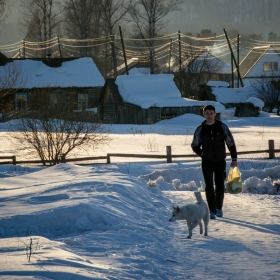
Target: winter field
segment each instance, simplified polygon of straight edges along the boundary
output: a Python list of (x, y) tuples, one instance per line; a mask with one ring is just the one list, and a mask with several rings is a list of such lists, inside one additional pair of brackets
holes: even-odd
[[(173, 158), (173, 163), (168, 164), (163, 160), (150, 160), (138, 158), (111, 158), (111, 165), (101, 161), (97, 164), (82, 165), (66, 163), (51, 167), (0, 165), (0, 279), (140, 279), (193, 279), (197, 280), (226, 279), (262, 279), (273, 280), (279, 278), (280, 234), (280, 157), (279, 152), (273, 160), (264, 159), (267, 155), (250, 154), (240, 156), (238, 164), (242, 174), (243, 192), (239, 194), (225, 194), (224, 209), (224, 217), (209, 221), (209, 236), (200, 235), (198, 226), (194, 231), (192, 239), (186, 239), (188, 233), (186, 223), (182, 221), (173, 223), (168, 222), (173, 206), (195, 202), (193, 190), (200, 190), (205, 200), (204, 187), (199, 158)], [(172, 146), (172, 154), (192, 154), (190, 146), (194, 129), (204, 120), (201, 116), (187, 114), (182, 116), (150, 125), (110, 125), (112, 139), (108, 144), (95, 151), (79, 151), (70, 156), (104, 156), (108, 153), (166, 154), (166, 146)], [(222, 113), (222, 119), (229, 127), (234, 135), (238, 151), (264, 150), (268, 148), (268, 140), (275, 140), (275, 149), (280, 149), (280, 117), (273, 114), (262, 113), (259, 118), (234, 118), (232, 109)], [(20, 159), (34, 159), (34, 155), (19, 145), (16, 145), (7, 137), (5, 123), (0, 123), (0, 155), (15, 155)], [(229, 158), (227, 168), (231, 163)]]

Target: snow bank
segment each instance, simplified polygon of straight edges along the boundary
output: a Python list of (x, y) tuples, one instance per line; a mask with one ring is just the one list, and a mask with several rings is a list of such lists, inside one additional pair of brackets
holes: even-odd
[[(89, 231), (103, 232), (109, 229), (113, 230), (128, 229), (136, 220), (139, 225), (132, 225), (137, 227), (144, 223), (147, 230), (155, 230), (165, 222), (167, 227), (166, 207), (172, 203), (164, 197), (158, 189), (148, 188), (142, 180), (120, 174), (119, 178), (112, 172), (103, 177), (103, 173), (94, 168), (77, 166), (69, 164), (60, 164), (40, 171), (20, 176), (3, 179), (1, 189), (2, 207), (0, 227), (0, 237), (16, 237), (30, 235), (39, 235), (50, 238)], [(9, 208), (9, 202), (6, 198), (12, 196), (17, 202), (18, 207), (21, 207), (21, 214), (17, 213), (17, 209)], [(157, 212), (156, 221), (151, 217)], [(20, 185), (16, 186), (20, 180)]]
[[(162, 190), (190, 191), (205, 191), (205, 185), (203, 181), (203, 178), (200, 167), (196, 168), (190, 168), (174, 170), (164, 170), (154, 171), (150, 174), (138, 176), (146, 180), (148, 185), (152, 187), (157, 187)], [(275, 166), (277, 167), (267, 168), (263, 170), (256, 169), (246, 170), (241, 171), (242, 175), (243, 185), (243, 193), (262, 194), (268, 194), (275, 195), (280, 194), (280, 182), (279, 178), (280, 170), (280, 166)]]

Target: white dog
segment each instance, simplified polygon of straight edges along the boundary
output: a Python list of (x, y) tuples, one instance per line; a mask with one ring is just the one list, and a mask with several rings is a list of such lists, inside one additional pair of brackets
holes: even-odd
[(203, 200), (200, 192), (194, 192), (195, 198), (196, 196), (197, 202), (194, 204), (188, 204), (184, 206), (180, 207), (178, 206), (173, 208), (172, 216), (169, 220), (170, 222), (174, 222), (178, 220), (186, 220), (188, 228), (189, 234), (186, 238), (191, 238), (192, 234), (192, 230), (198, 225), (200, 226), (200, 234), (202, 234), (203, 232), (202, 224), (201, 220), (203, 220), (205, 229), (204, 231), (204, 236), (207, 236), (208, 232), (207, 227), (208, 227), (209, 219), (209, 211), (208, 206)]

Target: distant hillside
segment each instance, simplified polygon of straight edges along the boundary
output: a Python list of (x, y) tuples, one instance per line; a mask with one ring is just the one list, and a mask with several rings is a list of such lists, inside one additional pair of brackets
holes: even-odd
[(267, 39), (267, 35), (271, 30), (279, 34), (280, 16), (279, 18), (280, 6), (280, 0), (199, 0), (184, 0), (184, 3), (180, 12), (176, 12), (171, 19), (169, 30), (173, 30), (177, 27), (183, 32), (197, 32), (208, 27), (219, 34), (223, 33), (223, 28), (230, 29), (237, 29), (241, 32), (246, 33), (250, 33), (263, 34), (265, 39)]

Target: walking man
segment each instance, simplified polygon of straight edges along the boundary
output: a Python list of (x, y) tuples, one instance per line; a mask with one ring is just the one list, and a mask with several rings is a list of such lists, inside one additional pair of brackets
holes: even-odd
[[(201, 167), (206, 187), (205, 188), (206, 197), (210, 213), (210, 219), (215, 219), (216, 217), (223, 217), (223, 211), (222, 211), (224, 196), (224, 183), (226, 176), (226, 149), (225, 144), (226, 144), (230, 152), (232, 160), (231, 165), (233, 167), (237, 166), (237, 151), (234, 139), (228, 127), (222, 122), (216, 119), (215, 107), (211, 105), (206, 105), (203, 110), (203, 114), (205, 118), (201, 125), (196, 128), (191, 146), (194, 152), (202, 158)], [(214, 175), (215, 186), (214, 190), (213, 177)]]

